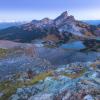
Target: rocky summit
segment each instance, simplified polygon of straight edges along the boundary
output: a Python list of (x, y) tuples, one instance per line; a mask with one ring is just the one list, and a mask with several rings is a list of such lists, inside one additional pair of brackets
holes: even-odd
[(100, 25), (90, 25), (84, 22), (76, 20), (73, 15), (69, 15), (66, 11), (61, 14), (61, 15), (54, 19), (45, 18), (41, 20), (33, 20), (30, 22), (21, 25), (10, 27), (6, 29), (0, 30), (0, 100), (100, 100)]

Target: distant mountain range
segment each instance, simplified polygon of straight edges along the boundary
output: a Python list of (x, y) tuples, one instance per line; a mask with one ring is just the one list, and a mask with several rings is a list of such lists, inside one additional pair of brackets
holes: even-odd
[(81, 21), (88, 23), (86, 24), (95, 25), (99, 25), (100, 24), (100, 20), (83, 20)]
[(0, 22), (0, 29), (4, 29), (9, 27), (16, 26), (26, 23), (24, 22)]
[(32, 20), (31, 22), (24, 24), (11, 27), (10, 27), (6, 29), (0, 30), (0, 39), (3, 40), (10, 40), (20, 42), (30, 42), (35, 39), (43, 39), (45, 38), (47, 40), (52, 40), (52, 38), (54, 38), (53, 40), (68, 40), (70, 38), (77, 38), (90, 37), (88, 38), (95, 36), (100, 36), (100, 26), (96, 26), (90, 25), (86, 23), (81, 21), (75, 20), (74, 16), (69, 16), (67, 12), (68, 11), (66, 11), (61, 14), (61, 15), (54, 19), (53, 20), (48, 18), (45, 18), (41, 20)]

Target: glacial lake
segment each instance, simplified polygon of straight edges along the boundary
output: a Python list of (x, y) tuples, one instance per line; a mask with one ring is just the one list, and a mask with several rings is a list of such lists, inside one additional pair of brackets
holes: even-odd
[(73, 49), (78, 50), (86, 48), (82, 41), (75, 41), (73, 42), (67, 43), (60, 46), (60, 48), (67, 49)]

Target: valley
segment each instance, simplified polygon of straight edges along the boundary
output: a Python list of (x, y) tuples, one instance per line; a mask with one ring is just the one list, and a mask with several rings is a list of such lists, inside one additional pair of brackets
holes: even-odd
[(31, 22), (23, 24), (17, 26), (13, 26), (5, 29), (0, 30), (0, 100), (99, 100), (100, 96), (100, 29), (99, 25), (95, 26), (90, 25), (84, 22), (79, 21), (74, 18), (73, 16), (69, 16), (66, 10), (65, 12), (61, 14), (61, 15), (54, 19), (45, 18), (41, 20), (32, 20)]

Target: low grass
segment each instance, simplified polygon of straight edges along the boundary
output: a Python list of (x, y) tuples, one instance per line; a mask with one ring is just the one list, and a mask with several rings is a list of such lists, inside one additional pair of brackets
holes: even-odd
[(37, 83), (41, 80), (44, 80), (46, 77), (51, 76), (52, 76), (52, 72), (45, 72), (43, 73), (42, 73), (36, 76), (32, 79), (29, 81), (22, 82), (18, 82), (14, 83), (10, 81), (7, 81), (0, 83), (0, 92), (1, 90), (4, 94), (0, 99), (1, 100), (8, 100), (10, 96), (16, 92), (17, 88), (20, 88), (25, 86), (29, 86), (33, 85)]
[(73, 79), (80, 77), (86, 72), (86, 69), (81, 70), (80, 72), (72, 74), (66, 73), (62, 74), (65, 76), (69, 77)]
[(42, 73), (37, 76), (34, 76), (36, 77), (32, 79), (30, 83), (30, 84), (34, 84), (39, 82), (40, 80), (44, 80), (46, 77), (51, 76), (52, 76), (52, 72), (51, 71), (49, 72)]
[(99, 64), (100, 66), (100, 62), (98, 61), (94, 62), (94, 63), (90, 65), (95, 71), (96, 69), (96, 68)]
[(44, 45), (44, 47), (49, 48), (56, 48), (58, 46), (52, 45)]

